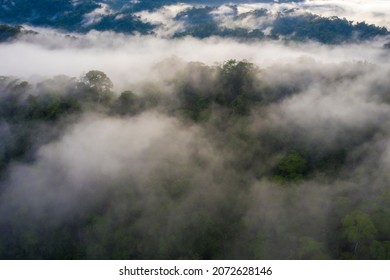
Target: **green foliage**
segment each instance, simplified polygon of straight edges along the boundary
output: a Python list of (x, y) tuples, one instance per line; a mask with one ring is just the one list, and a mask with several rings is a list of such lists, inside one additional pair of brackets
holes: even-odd
[(256, 94), (255, 83), (256, 79), (255, 76), (259, 70), (251, 63), (244, 61), (229, 60), (220, 67), (217, 83), (217, 87), (215, 101), (219, 104), (227, 106), (233, 109), (233, 111), (240, 115), (245, 115), (249, 113), (251, 103), (254, 102), (259, 101), (260, 97)]
[(287, 182), (295, 182), (303, 179), (306, 172), (306, 167), (307, 167), (305, 158), (297, 152), (290, 152), (282, 158), (279, 162), (276, 167), (276, 179)]
[(41, 17), (34, 20), (34, 24), (46, 26), (48, 25), (59, 29), (71, 31), (80, 31), (80, 32), (88, 30), (87, 28), (83, 27), (84, 16), (89, 13), (100, 6), (96, 2), (89, 0), (80, 1), (79, 5), (73, 6), (68, 6), (57, 13), (56, 9), (50, 13), (55, 13), (55, 16), (49, 17)]
[[(22, 0), (15, 1), (1, 0), (0, 18), (3, 22), (14, 24), (30, 24), (41, 26), (50, 27), (73, 32), (88, 32), (92, 30), (119, 32), (129, 34), (153, 34), (155, 25), (143, 22), (135, 13), (144, 10), (153, 10), (167, 4), (177, 3), (177, 1), (171, 0), (154, 1), (144, 0), (137, 3), (129, 3), (129, 1), (119, 0), (112, 1), (88, 0), (78, 1), (76, 6), (71, 0), (38, 0), (34, 1)], [(221, 27), (212, 14), (217, 9), (214, 5), (223, 4), (223, 1), (213, 1), (213, 5), (206, 1), (206, 5), (192, 7), (181, 12), (175, 17), (176, 21), (184, 22), (184, 30), (176, 33), (174, 37), (192, 36), (199, 38), (204, 38), (215, 36), (247, 40), (276, 39), (282, 36), (292, 40), (314, 40), (326, 44), (335, 44), (360, 40), (368, 40), (378, 36), (388, 35), (387, 29), (363, 22), (354, 23), (345, 19), (334, 17), (327, 18), (311, 14), (299, 15), (291, 15), (288, 10), (281, 12), (275, 21), (265, 26), (260, 26), (252, 30), (241, 28), (229, 28)], [(268, 10), (260, 9), (238, 15), (237, 6), (231, 5), (234, 20), (239, 21), (248, 16), (257, 18), (266, 17), (272, 17)], [(101, 3), (109, 4), (112, 9), (112, 14), (102, 15), (98, 21), (86, 24), (85, 20), (87, 15), (101, 6)], [(14, 38), (20, 31), (17, 26), (2, 30), (0, 26), (0, 42)], [(263, 31), (268, 27), (272, 27), (272, 33), (266, 36)], [(290, 2), (286, 0), (281, 2)]]
[(128, 15), (121, 15), (118, 19), (118, 14), (104, 16), (101, 20), (85, 29), (92, 29), (100, 31), (105, 31), (109, 30), (114, 32), (130, 34), (134, 34), (136, 32), (143, 34), (148, 34), (153, 27), (151, 24), (142, 22), (139, 17), (130, 14)]
[[(85, 15), (102, 6), (98, 1), (88, 0), (78, 1), (76, 6), (69, 0), (37, 0), (33, 1), (23, 0), (19, 0), (12, 3), (7, 3), (7, 8), (0, 9), (0, 18), (6, 22), (23, 24), (28, 23), (40, 26), (48, 26), (64, 30), (75, 32), (87, 32), (94, 29), (104, 31), (109, 30), (131, 34), (135, 32), (139, 32), (143, 34), (150, 32), (153, 26), (147, 23), (143, 23), (139, 18), (131, 14), (125, 14), (117, 13), (103, 16), (101, 21), (88, 25), (84, 25)], [(123, 15), (118, 19), (116, 16)], [(126, 5), (122, 3), (123, 8)], [(2, 33), (0, 27), (0, 34)]]
[(204, 7), (194, 7), (183, 11), (179, 13), (176, 17), (176, 19), (181, 20), (185, 19), (187, 24), (190, 25), (198, 25), (203, 24), (214, 23), (215, 22), (213, 17), (210, 13), (215, 10), (215, 8), (210, 6), (206, 6)]
[(369, 215), (363, 212), (357, 210), (345, 216), (342, 221), (343, 231), (343, 235), (350, 244), (350, 250), (351, 254), (355, 257), (360, 257), (367, 258), (369, 255), (370, 245), (375, 239), (377, 232), (377, 230)]
[(325, 249), (325, 245), (321, 243), (310, 237), (306, 236), (300, 238), (300, 246), (298, 250), (298, 258), (301, 259), (314, 259), (314, 260), (331, 259), (328, 255), (324, 253)]
[(203, 38), (207, 38), (212, 36), (216, 36), (226, 38), (249, 39), (257, 39), (259, 40), (265, 38), (264, 33), (259, 29), (250, 30), (242, 28), (237, 28), (233, 29), (227, 28), (220, 28), (216, 23), (210, 22), (212, 23), (207, 23), (203, 24), (195, 25), (186, 29), (186, 31), (180, 32), (175, 34), (174, 37), (181, 37), (190, 36), (203, 39)]
[(186, 10), (180, 13), (176, 16), (176, 20), (183, 20), (186, 24), (185, 31), (181, 31), (175, 34), (175, 37), (179, 37), (190, 36), (198, 38), (205, 38), (213, 36), (246, 39), (263, 39), (265, 36), (263, 32), (258, 29), (250, 30), (243, 28), (233, 28), (235, 29), (220, 27), (217, 23), (211, 13), (215, 11), (215, 7), (205, 6), (207, 7), (197, 7)]
[[(42, 168), (34, 163), (42, 145), (53, 143), (78, 121), (79, 114), (93, 112), (110, 119), (126, 116), (121, 122), (142, 118), (142, 113), (149, 110), (174, 120), (175, 127), (180, 127), (191, 138), (184, 148), (163, 140), (150, 141), (152, 148), (136, 161), (126, 161), (127, 151), (123, 148), (123, 171), (102, 182), (85, 183), (77, 193), (81, 202), (77, 211), (66, 209), (63, 219), (56, 219), (56, 212), (62, 205), (49, 205), (42, 216), (30, 211), (41, 197), (19, 202), (13, 200), (8, 216), (4, 216), (0, 224), (0, 258), (39, 259), (226, 259), (230, 258), (335, 259), (389, 259), (390, 205), (390, 193), (385, 176), (380, 178), (381, 182), (369, 187), (360, 183), (360, 165), (354, 156), (356, 152), (366, 149), (375, 129), (360, 131), (354, 130), (331, 147), (308, 144), (300, 129), (269, 126), (269, 111), (292, 92), (285, 93), (285, 97), (263, 99), (271, 90), (266, 88), (256, 66), (246, 61), (231, 60), (213, 67), (191, 62), (169, 78), (162, 90), (161, 83), (149, 84), (136, 93), (128, 90), (115, 97), (111, 80), (104, 72), (92, 70), (80, 79), (61, 76), (35, 84), (5, 77), (0, 77), (0, 187), (6, 186), (14, 165), (26, 174), (34, 167)], [(63, 185), (52, 183), (45, 192), (42, 200), (62, 190)], [(136, 172), (127, 172), (128, 162), (139, 166)], [(161, 157), (166, 149), (176, 151), (168, 157)], [(67, 180), (66, 175), (56, 180)], [(122, 159), (122, 149), (117, 156)], [(261, 129), (253, 127), (260, 123)]]
[(82, 77), (82, 82), (84, 82), (86, 86), (99, 92), (107, 92), (111, 90), (113, 86), (113, 84), (109, 78), (104, 72), (96, 70), (90, 70), (92, 71), (87, 72), (83, 78)]
[(76, 99), (72, 98), (61, 98), (54, 96), (45, 96), (40, 98), (30, 95), (27, 100), (26, 115), (26, 119), (45, 121), (53, 121), (57, 120), (65, 115), (68, 115), (80, 112), (81, 110), (81, 105)]
[(390, 260), (390, 241), (384, 241), (382, 242), (375, 240), (371, 243), (370, 250), (370, 259), (383, 260)]
[(257, 75), (259, 71), (253, 64), (246, 61), (229, 60), (221, 65), (214, 67), (210, 67), (200, 64), (192, 64), (182, 72), (178, 73), (178, 77), (175, 80), (175, 86), (176, 94), (180, 102), (179, 112), (186, 117), (194, 121), (205, 121), (209, 119), (216, 107), (225, 109), (233, 116), (244, 116), (249, 115), (251, 108), (257, 105), (262, 100)]
[(109, 77), (105, 73), (101, 71), (95, 70), (91, 70), (82, 77), (80, 86), (81, 90), (81, 95), (87, 100), (99, 103), (108, 103), (111, 99), (113, 84)]
[(112, 109), (113, 112), (120, 115), (133, 115), (137, 113), (139, 108), (139, 100), (138, 98), (133, 92), (129, 91), (124, 91), (114, 103)]
[(2, 24), (0, 24), (0, 42), (5, 42), (10, 40), (14, 38), (19, 35), (22, 31), (22, 27), (20, 26), (13, 26)]
[(305, 15), (293, 16), (285, 15), (279, 16), (274, 23), (272, 31), (272, 36), (287, 36), (293, 40), (301, 41), (308, 40), (314, 40), (326, 44), (339, 44), (345, 42), (349, 42), (357, 40), (366, 40), (374, 38), (376, 36), (381, 36), (389, 34), (388, 29), (379, 27), (372, 25), (368, 25), (364, 22), (354, 24), (350, 21), (336, 17), (327, 18), (311, 14), (307, 14)]
[(208, 115), (208, 111), (207, 111), (210, 105), (210, 100), (206, 97), (199, 95), (195, 94), (190, 90), (192, 89), (187, 88), (187, 89), (183, 91), (184, 97), (185, 106), (182, 110), (182, 111), (186, 116), (194, 121), (200, 121), (206, 119), (207, 119)]
[(352, 243), (356, 243), (364, 241), (371, 240), (375, 237), (376, 229), (373, 223), (368, 215), (360, 211), (356, 211), (346, 216), (343, 220), (344, 234), (348, 241)]
[[(16, 161), (29, 161), (38, 146), (44, 142), (38, 144), (36, 138), (44, 139), (45, 137), (40, 135), (39, 128), (43, 123), (50, 123), (52, 125), (68, 116), (76, 115), (81, 112), (82, 106), (79, 100), (71, 96), (73, 89), (71, 80), (63, 79), (56, 79), (42, 82), (37, 88), (26, 81), (4, 77), (0, 81), (0, 123), (4, 123), (8, 130), (8, 136), (3, 135), (3, 147), (0, 147), (0, 179), (11, 162)], [(66, 85), (60, 92), (50, 93), (54, 88), (47, 85), (60, 84)], [(39, 94), (35, 92), (37, 89), (42, 90)]]

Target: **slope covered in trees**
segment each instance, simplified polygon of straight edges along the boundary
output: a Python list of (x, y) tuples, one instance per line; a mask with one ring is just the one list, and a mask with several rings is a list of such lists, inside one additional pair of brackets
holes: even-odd
[[(289, 9), (273, 10), (272, 5), (265, 8), (255, 7), (247, 12), (240, 12), (239, 6), (243, 1), (238, 1), (231, 3), (203, 1), (189, 1), (186, 6), (175, 1), (96, 1), (92, 0), (84, 1), (56, 0), (49, 3), (45, 0), (33, 1), (15, 1), (1, 0), (0, 21), (10, 25), (10, 28), (17, 29), (19, 24), (26, 24), (72, 32), (85, 33), (95, 30), (131, 34), (158, 35), (160, 28), (167, 29), (170, 36), (175, 38), (189, 36), (199, 38), (220, 37), (244, 40), (271, 40), (284, 39), (290, 41), (304, 41), (311, 40), (326, 44), (337, 44), (366, 41), (389, 35), (388, 30), (384, 27), (360, 21), (353, 21), (335, 16), (327, 17), (308, 12), (303, 12), (298, 9)], [(0, 32), (0, 38), (11, 36), (10, 31), (4, 30), (4, 24)], [(170, 19), (171, 23), (167, 22), (166, 15), (178, 9), (177, 14), (172, 14)], [(145, 14), (152, 14), (151, 18), (144, 18)], [(285, 1), (281, 1), (273, 5), (282, 5)], [(271, 1), (253, 1), (257, 2), (273, 2)], [(175, 28), (169, 31), (172, 27), (172, 21)]]

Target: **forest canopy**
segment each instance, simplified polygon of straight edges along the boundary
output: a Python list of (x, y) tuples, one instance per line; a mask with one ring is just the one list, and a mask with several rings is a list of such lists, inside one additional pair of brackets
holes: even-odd
[[(379, 152), (389, 136), (387, 121), (389, 117), (388, 87), (378, 88), (375, 80), (368, 80), (368, 87), (376, 91), (358, 91), (360, 81), (368, 78), (373, 70), (384, 78), (389, 74), (363, 64), (329, 66), (332, 71), (283, 69), (286, 80), (299, 80), (304, 73), (306, 83), (286, 88), (283, 81), (273, 80), (274, 70), (261, 68), (247, 61), (229, 60), (213, 67), (200, 63), (181, 63), (176, 72), (137, 91), (114, 92), (110, 78), (102, 71), (92, 70), (77, 78), (60, 76), (34, 83), (10, 77), (2, 77), (0, 107), (2, 144), (0, 161), (1, 183), (1, 258), (6, 259), (190, 259), (261, 258), (284, 259), (389, 259), (389, 187), (386, 169), (389, 161)], [(339, 100), (340, 104), (329, 112), (329, 98)], [(314, 98), (316, 102), (310, 106), (300, 107)], [(158, 66), (163, 68), (172, 62), (166, 61)], [(354, 94), (343, 91), (346, 85)]]

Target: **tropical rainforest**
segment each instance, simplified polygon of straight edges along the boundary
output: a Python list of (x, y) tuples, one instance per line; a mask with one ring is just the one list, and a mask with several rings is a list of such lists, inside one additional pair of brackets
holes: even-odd
[(0, 0), (0, 259), (283, 259), (390, 259), (390, 41), (389, 4), (360, 4), (356, 1), (230, 1), (83, 1), (58, 0), (47, 1)]

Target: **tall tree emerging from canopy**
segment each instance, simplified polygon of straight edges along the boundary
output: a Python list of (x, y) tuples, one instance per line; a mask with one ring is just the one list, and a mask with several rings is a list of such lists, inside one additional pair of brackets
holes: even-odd
[(81, 82), (85, 88), (89, 97), (94, 101), (100, 103), (108, 101), (110, 96), (111, 91), (113, 87), (113, 83), (110, 79), (104, 72), (96, 70), (91, 70), (82, 77)]

